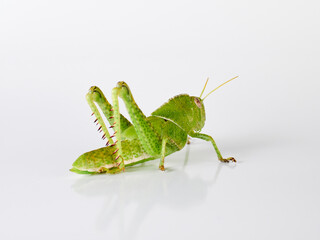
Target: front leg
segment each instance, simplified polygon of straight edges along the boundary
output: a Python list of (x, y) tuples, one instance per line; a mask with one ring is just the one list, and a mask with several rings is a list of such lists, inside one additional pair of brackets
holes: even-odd
[(212, 144), (217, 154), (219, 160), (223, 162), (230, 162), (228, 161), (236, 162), (236, 160), (232, 157), (227, 158), (223, 158), (213, 138), (210, 136), (206, 134), (192, 132), (192, 133), (189, 134), (191, 137), (198, 138), (203, 140), (210, 141)]

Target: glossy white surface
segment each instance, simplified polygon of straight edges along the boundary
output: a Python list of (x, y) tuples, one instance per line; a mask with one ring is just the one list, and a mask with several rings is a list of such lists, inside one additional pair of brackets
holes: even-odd
[[(1, 164), (0, 185), (0, 239), (231, 239), (320, 239), (320, 217), (319, 100), (319, 18), (317, 1), (183, 1), (162, 1), (154, 4), (149, 1), (56, 1), (50, 2), (34, 1), (2, 1), (0, 5), (0, 78), (1, 82), (0, 95)], [(103, 146), (85, 100), (85, 94), (90, 86), (98, 85), (110, 100), (111, 90), (118, 81), (127, 81), (138, 104), (147, 115), (169, 98), (181, 92), (199, 96), (207, 76), (211, 77), (205, 93), (237, 74), (241, 77), (218, 90), (205, 101), (207, 120), (203, 132), (213, 135), (224, 157), (233, 156), (239, 161), (236, 165), (219, 163), (210, 143), (194, 139), (189, 146), (165, 159), (166, 172), (158, 171), (159, 160), (126, 169), (126, 173), (115, 175), (81, 176), (68, 171), (75, 159), (84, 152)], [(126, 112), (123, 103), (120, 111)]]

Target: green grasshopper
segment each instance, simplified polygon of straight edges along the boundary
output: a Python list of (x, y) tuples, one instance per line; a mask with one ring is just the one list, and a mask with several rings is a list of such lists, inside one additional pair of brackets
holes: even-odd
[[(210, 92), (202, 99), (200, 99), (207, 85), (208, 79), (199, 97), (182, 94), (175, 96), (156, 110), (148, 117), (145, 116), (136, 103), (128, 86), (125, 82), (118, 82), (116, 86), (112, 91), (112, 106), (107, 100), (101, 90), (95, 86), (91, 87), (86, 97), (88, 103), (96, 118), (95, 122), (99, 127), (98, 131), (103, 132), (102, 139), (107, 139), (106, 146), (83, 154), (73, 163), (71, 171), (82, 174), (109, 173), (116, 173), (124, 171), (126, 166), (130, 166), (160, 158), (159, 168), (164, 172), (164, 157), (182, 149), (188, 141), (188, 136), (205, 140), (211, 142), (215, 150), (219, 160), (223, 162), (237, 162), (233, 157), (227, 158), (223, 158), (213, 138), (207, 134), (199, 133), (204, 126), (206, 117), (203, 100), (213, 92), (219, 88), (237, 77), (233, 77)], [(122, 99), (129, 114), (132, 123), (119, 112), (119, 97)], [(97, 107), (98, 105), (104, 115), (114, 131), (111, 137), (105, 123)], [(112, 138), (116, 137), (115, 142)]]

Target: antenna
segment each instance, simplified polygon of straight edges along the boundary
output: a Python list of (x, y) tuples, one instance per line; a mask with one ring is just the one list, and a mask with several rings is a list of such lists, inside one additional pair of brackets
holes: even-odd
[(207, 79), (203, 89), (200, 95), (200, 100), (201, 98), (201, 97), (207, 85), (209, 78), (208, 76)]
[(207, 97), (213, 92), (227, 83), (239, 77), (240, 76), (237, 76), (227, 81), (220, 85), (216, 88), (207, 94), (202, 100), (203, 102), (206, 97)]

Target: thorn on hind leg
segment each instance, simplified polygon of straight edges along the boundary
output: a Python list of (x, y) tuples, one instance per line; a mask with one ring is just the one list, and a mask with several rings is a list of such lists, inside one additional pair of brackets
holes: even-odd
[(117, 132), (116, 130), (113, 135), (109, 137), (111, 138), (115, 137), (115, 136)]
[[(117, 139), (112, 145), (109, 146), (112, 147), (116, 145), (118, 141)], [(117, 157), (118, 158), (120, 155)]]
[(113, 155), (118, 152), (119, 149), (117, 149), (111, 154)]

